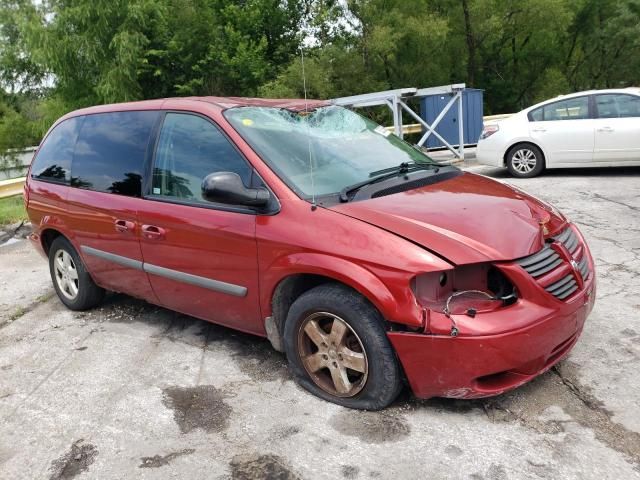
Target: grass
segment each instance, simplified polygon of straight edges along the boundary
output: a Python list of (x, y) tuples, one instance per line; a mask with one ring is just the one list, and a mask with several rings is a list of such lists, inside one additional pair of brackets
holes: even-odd
[(26, 220), (27, 216), (24, 207), (23, 199), (21, 195), (0, 199), (0, 226), (2, 226), (18, 222), (22, 220)]
[(9, 317), (9, 321), (14, 321), (18, 319), (24, 315), (29, 311), (25, 308), (21, 306), (20, 306), (15, 309), (15, 310)]

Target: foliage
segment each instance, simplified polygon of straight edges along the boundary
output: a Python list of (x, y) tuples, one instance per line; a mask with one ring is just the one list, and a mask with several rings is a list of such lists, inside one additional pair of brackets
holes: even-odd
[(485, 113), (503, 113), (517, 110), (545, 98), (581, 89), (632, 86), (640, 75), (640, 0), (38, 0), (0, 0), (0, 89), (0, 149), (36, 142), (55, 119), (69, 110), (93, 104), (183, 95), (220, 95), (298, 97), (304, 96), (301, 55), (303, 49), (308, 97), (328, 98), (384, 89), (464, 82), (485, 91)]
[(2, 226), (18, 222), (22, 220), (26, 219), (26, 214), (22, 195), (0, 199), (0, 226)]

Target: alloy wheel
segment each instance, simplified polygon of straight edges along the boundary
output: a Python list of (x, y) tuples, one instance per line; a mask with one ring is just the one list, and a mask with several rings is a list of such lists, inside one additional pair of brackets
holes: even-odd
[(54, 267), (56, 283), (61, 293), (69, 300), (73, 300), (77, 297), (79, 289), (79, 283), (78, 272), (74, 261), (72, 257), (67, 251), (61, 249), (56, 252), (54, 259)]
[(304, 367), (314, 383), (327, 393), (340, 397), (353, 397), (364, 388), (368, 374), (368, 364), (366, 352), (360, 339), (348, 323), (336, 315), (326, 312), (317, 312), (310, 315), (302, 321), (298, 334), (298, 351)]
[(518, 172), (523, 174), (527, 174), (534, 170), (537, 164), (537, 159), (535, 153), (531, 150), (527, 148), (521, 148), (515, 152), (512, 156), (511, 162), (514, 169)]

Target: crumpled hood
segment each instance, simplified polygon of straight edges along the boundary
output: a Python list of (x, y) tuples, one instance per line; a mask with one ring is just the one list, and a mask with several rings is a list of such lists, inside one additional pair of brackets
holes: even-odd
[(491, 179), (470, 173), (465, 173), (454, 178), (420, 188), (372, 199), (336, 205), (330, 209), (374, 225), (403, 237), (436, 253), (457, 265), (477, 262), (511, 260), (529, 255), (541, 249), (544, 241), (544, 235), (557, 233), (567, 221), (564, 217), (548, 205), (514, 188)]

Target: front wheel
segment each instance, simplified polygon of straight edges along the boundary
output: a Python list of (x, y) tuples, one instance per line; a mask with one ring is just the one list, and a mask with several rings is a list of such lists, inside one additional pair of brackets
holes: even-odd
[(511, 148), (507, 154), (506, 159), (507, 167), (512, 176), (519, 178), (530, 178), (539, 175), (544, 169), (544, 158), (542, 152), (537, 146), (530, 144), (520, 144)]
[(284, 334), (285, 348), (292, 372), (300, 385), (312, 393), (324, 399), (349, 408), (376, 410), (386, 407), (396, 398), (402, 387), (402, 375), (393, 349), (386, 335), (382, 316), (369, 302), (356, 292), (340, 284), (325, 284), (307, 291), (294, 302), (289, 311), (285, 325)]

